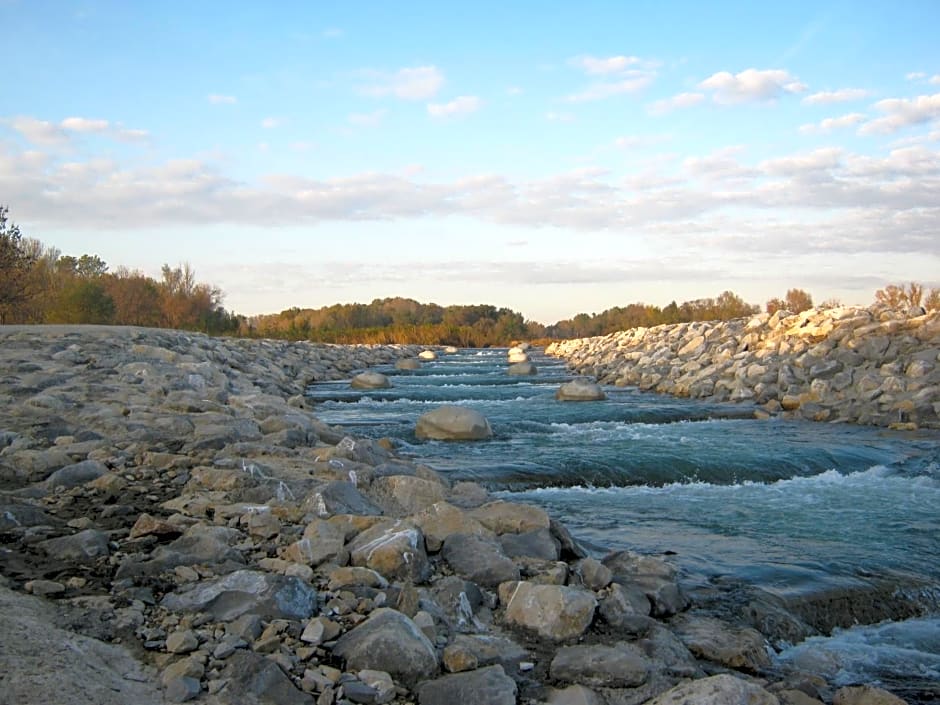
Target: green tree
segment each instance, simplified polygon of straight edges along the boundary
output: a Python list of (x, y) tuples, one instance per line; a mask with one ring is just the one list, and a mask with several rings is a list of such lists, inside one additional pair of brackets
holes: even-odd
[(6, 323), (19, 306), (28, 301), (35, 293), (28, 284), (30, 272), (35, 259), (27, 249), (18, 226), (8, 219), (8, 208), (0, 204), (0, 324)]
[(60, 292), (52, 309), (47, 312), (46, 320), (51, 323), (83, 324), (108, 324), (113, 322), (115, 307), (113, 301), (100, 281), (79, 278), (75, 278), (66, 284)]

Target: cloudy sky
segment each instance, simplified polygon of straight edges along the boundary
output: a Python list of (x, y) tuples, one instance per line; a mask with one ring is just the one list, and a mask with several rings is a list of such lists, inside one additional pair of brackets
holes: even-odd
[(199, 279), (222, 287), (227, 307), (250, 314), (401, 295), (439, 303), (492, 303), (546, 323), (639, 300), (659, 305), (734, 291), (756, 304), (800, 286), (822, 299), (865, 304), (884, 283), (915, 280), (940, 285), (940, 2), (566, 2), (139, 2), (88, 0), (0, 0), (4, 56), (0, 92), (0, 201), (25, 233), (70, 254), (91, 253), (156, 276), (162, 264), (191, 263)]

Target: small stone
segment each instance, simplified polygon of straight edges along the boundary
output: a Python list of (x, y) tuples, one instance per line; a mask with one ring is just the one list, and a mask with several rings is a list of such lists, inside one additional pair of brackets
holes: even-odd
[(63, 584), (55, 581), (37, 579), (26, 582), (24, 586), (27, 592), (37, 596), (46, 596), (59, 595), (64, 593), (66, 588)]
[(189, 677), (185, 677), (172, 678), (165, 686), (165, 696), (168, 701), (180, 703), (189, 701), (199, 696), (201, 689), (199, 680)]
[(176, 631), (169, 635), (166, 640), (166, 648), (169, 653), (182, 654), (189, 653), (196, 650), (199, 644), (198, 638), (192, 630), (186, 630), (184, 631)]

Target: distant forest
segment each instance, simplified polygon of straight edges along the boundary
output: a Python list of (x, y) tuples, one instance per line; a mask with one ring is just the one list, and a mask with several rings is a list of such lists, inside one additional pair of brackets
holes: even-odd
[[(377, 299), (368, 304), (337, 304), (316, 309), (294, 307), (275, 314), (246, 317), (224, 309), (221, 289), (198, 281), (190, 265), (163, 266), (159, 280), (120, 266), (114, 271), (96, 255), (71, 256), (22, 235), (18, 227), (9, 220), (7, 208), (0, 206), (0, 323), (88, 323), (161, 327), (199, 331), (214, 335), (305, 340), (346, 344), (402, 343), (472, 347), (500, 346), (523, 340), (535, 341), (596, 336), (642, 326), (739, 318), (759, 312), (760, 308), (728, 290), (718, 296), (659, 306), (642, 303), (614, 307), (595, 314), (582, 313), (549, 326), (529, 320), (514, 310), (484, 304), (441, 306), (400, 297)], [(891, 285), (875, 293), (876, 302), (892, 307), (940, 308), (940, 289), (926, 290), (921, 284)], [(768, 300), (765, 311), (787, 310), (796, 313), (813, 307), (812, 296), (801, 289), (790, 289), (785, 297)], [(822, 306), (838, 305), (838, 301), (827, 301)]]

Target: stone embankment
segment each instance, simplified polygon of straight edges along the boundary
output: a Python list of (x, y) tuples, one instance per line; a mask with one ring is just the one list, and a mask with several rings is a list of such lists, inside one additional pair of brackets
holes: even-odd
[[(581, 703), (624, 705), (680, 703), (870, 703), (873, 689), (830, 690), (819, 678), (800, 672), (770, 673), (766, 637), (743, 620), (717, 618), (691, 606), (668, 560), (624, 552), (589, 558), (566, 530), (539, 508), (497, 500), (476, 483), (452, 482), (432, 469), (397, 457), (387, 442), (355, 439), (321, 422), (302, 395), (306, 382), (347, 377), (364, 368), (416, 355), (417, 349), (403, 347), (347, 348), (299, 343), (228, 340), (170, 331), (84, 327), (0, 328), (0, 702), (108, 705), (192, 701), (221, 705), (271, 705)], [(878, 702), (902, 702), (876, 691)]]
[(901, 312), (880, 308), (843, 307), (809, 310), (795, 315), (785, 311), (729, 321), (700, 322), (637, 328), (604, 336), (564, 341), (550, 345), (545, 352), (565, 359), (576, 372), (595, 377), (602, 383), (714, 401), (750, 402), (759, 405), (758, 415), (783, 415), (819, 421), (843, 421), (907, 429), (940, 427), (940, 312)]

